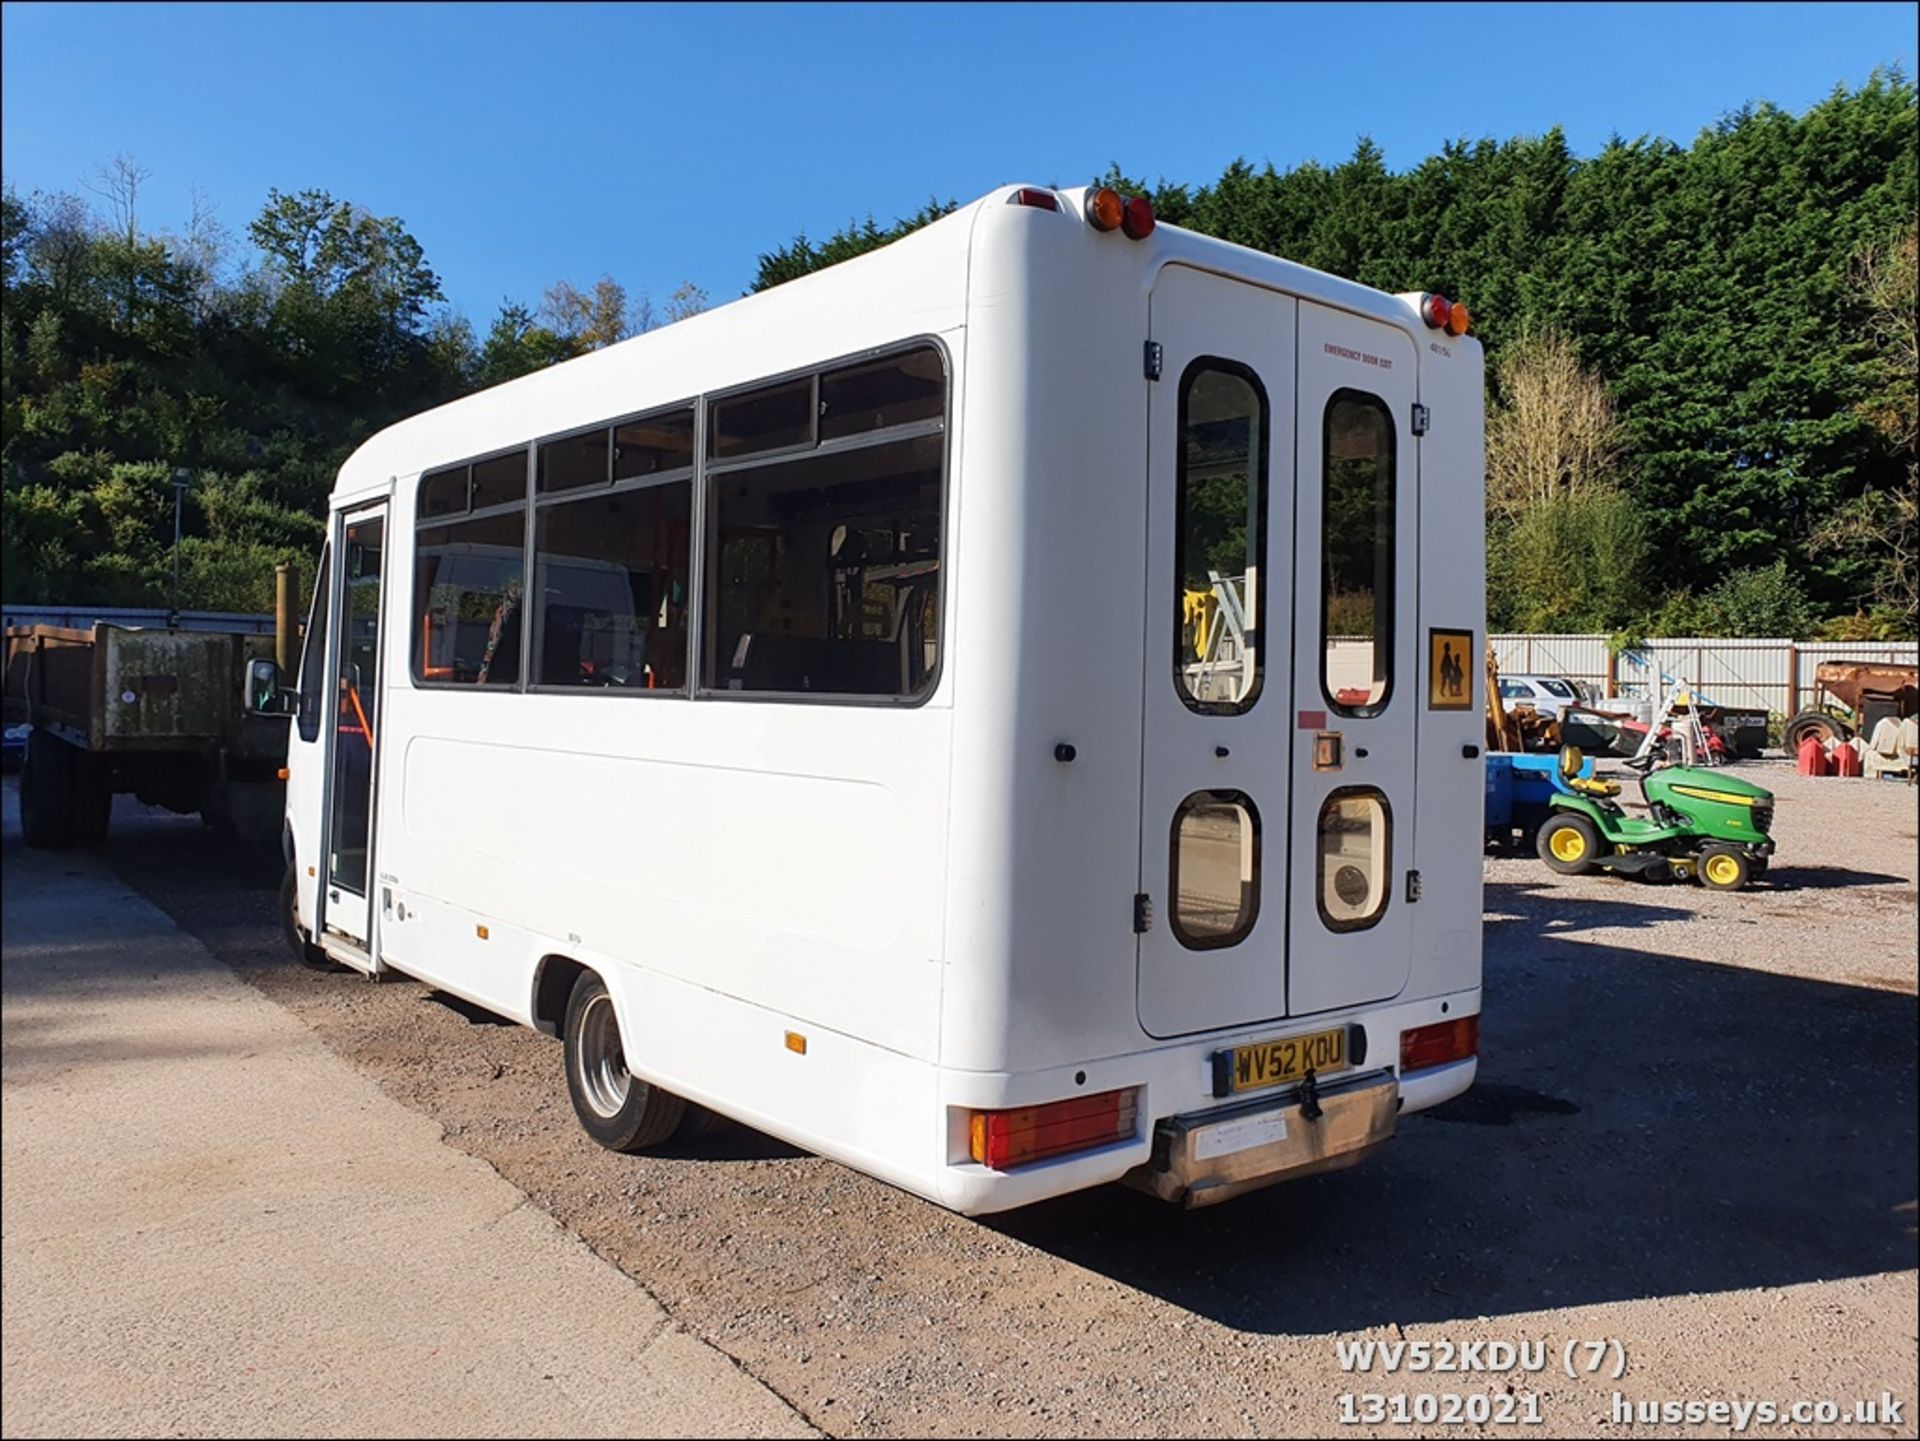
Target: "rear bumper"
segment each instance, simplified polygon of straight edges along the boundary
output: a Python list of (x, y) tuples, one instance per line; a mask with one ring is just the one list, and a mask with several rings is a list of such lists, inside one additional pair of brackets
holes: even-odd
[(1357, 1164), (1392, 1137), (1400, 1107), (1399, 1083), (1389, 1071), (1322, 1088), (1311, 1102), (1297, 1095), (1278, 1103), (1268, 1100), (1166, 1120), (1155, 1128), (1152, 1159), (1124, 1177), (1130, 1184), (1190, 1208), (1214, 1204), (1260, 1187)]

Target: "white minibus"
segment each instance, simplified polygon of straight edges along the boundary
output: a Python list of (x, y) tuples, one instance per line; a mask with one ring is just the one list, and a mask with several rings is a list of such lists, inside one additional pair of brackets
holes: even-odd
[(303, 960), (406, 975), (561, 1039), (574, 1110), (596, 1141), (625, 1152), (665, 1143), (704, 1110), (724, 1115), (965, 1213), (989, 1213), (1121, 1178), (1190, 1206), (1359, 1160), (1390, 1139), (1399, 1117), (1459, 1095), (1475, 1077), (1480, 999), (1484, 601), (1482, 352), (1463, 308), (1429, 291), (1394, 296), (1156, 221), (1145, 198), (1017, 185), (996, 192), (879, 251), (422, 414), (371, 438), (341, 469), (292, 709), (282, 917)]

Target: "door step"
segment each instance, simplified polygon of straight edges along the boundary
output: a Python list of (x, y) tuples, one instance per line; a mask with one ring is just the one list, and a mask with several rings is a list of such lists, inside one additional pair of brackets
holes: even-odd
[(329, 958), (376, 979), (386, 969), (362, 945), (342, 933), (329, 929), (323, 932), (319, 942), (321, 948)]

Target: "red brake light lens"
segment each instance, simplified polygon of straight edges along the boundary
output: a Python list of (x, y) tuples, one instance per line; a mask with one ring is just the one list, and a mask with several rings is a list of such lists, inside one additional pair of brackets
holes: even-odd
[(1118, 193), (1107, 187), (1097, 187), (1087, 192), (1084, 205), (1086, 221), (1097, 231), (1106, 232), (1119, 227), (1123, 221), (1124, 203)]
[(1008, 204), (1033, 207), (1057, 212), (1059, 209), (1058, 198), (1049, 190), (1028, 187), (1017, 190), (1009, 198)]
[(969, 1121), (970, 1154), (974, 1160), (994, 1170), (1004, 1170), (1065, 1154), (1132, 1138), (1136, 1126), (1137, 1091), (1131, 1087), (1044, 1105), (1007, 1110), (973, 1111)]
[(1423, 296), (1420, 307), (1422, 318), (1429, 327), (1439, 329), (1447, 328), (1453, 307), (1445, 296), (1437, 293), (1427, 293)]
[(1123, 208), (1122, 225), (1123, 233), (1130, 239), (1139, 240), (1144, 238), (1154, 230), (1155, 218), (1150, 198), (1143, 196), (1136, 196), (1125, 200)]
[(1474, 1015), (1430, 1024), (1402, 1032), (1400, 1068), (1403, 1074), (1469, 1058), (1477, 1054), (1479, 1015)]

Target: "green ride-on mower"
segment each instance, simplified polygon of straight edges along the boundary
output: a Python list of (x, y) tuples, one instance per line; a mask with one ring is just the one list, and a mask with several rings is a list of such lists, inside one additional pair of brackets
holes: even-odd
[(1738, 778), (1703, 768), (1679, 766), (1641, 773), (1641, 787), (1650, 818), (1630, 817), (1613, 798), (1621, 792), (1618, 782), (1580, 777), (1584, 759), (1576, 746), (1561, 750), (1547, 816), (1537, 831), (1538, 855), (1556, 872), (1577, 876), (1598, 868), (1653, 878), (1696, 878), (1709, 889), (1738, 892), (1767, 867), (1775, 845), (1768, 833), (1774, 807), (1774, 794)]

